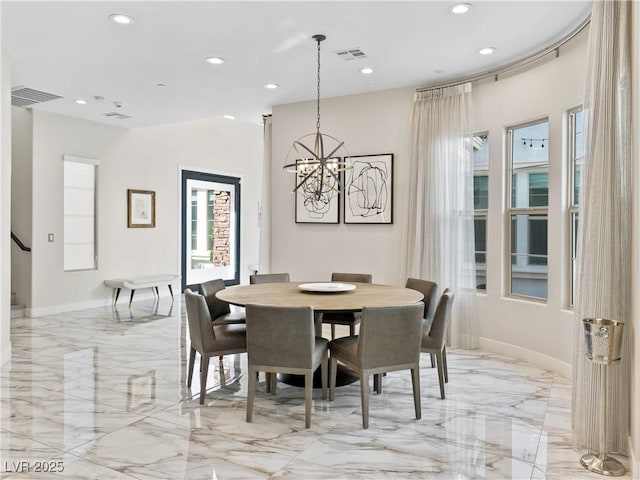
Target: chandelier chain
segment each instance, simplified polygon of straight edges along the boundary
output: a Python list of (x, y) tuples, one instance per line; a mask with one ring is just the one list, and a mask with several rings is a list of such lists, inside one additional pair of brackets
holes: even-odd
[(318, 133), (320, 130), (320, 42), (320, 38), (317, 41), (317, 122), (316, 127)]

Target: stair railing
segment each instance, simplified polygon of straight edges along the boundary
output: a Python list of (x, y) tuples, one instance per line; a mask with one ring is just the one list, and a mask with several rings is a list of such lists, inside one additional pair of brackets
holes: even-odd
[(17, 245), (21, 250), (27, 252), (31, 252), (31, 248), (26, 246), (12, 231), (11, 234), (11, 238)]

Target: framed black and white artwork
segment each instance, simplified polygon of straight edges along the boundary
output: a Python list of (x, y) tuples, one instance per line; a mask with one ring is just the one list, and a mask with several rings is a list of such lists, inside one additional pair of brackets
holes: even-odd
[(344, 192), (343, 196), (344, 202), (344, 224), (393, 224), (393, 154), (382, 154), (345, 157), (345, 162), (349, 168), (345, 171)]
[[(328, 174), (325, 170), (324, 175), (308, 174), (312, 172), (310, 169), (307, 173), (303, 167), (298, 175), (300, 184), (294, 193), (295, 199), (295, 223), (312, 223), (335, 224), (339, 223), (340, 219), (340, 191), (338, 179), (339, 173), (335, 176)], [(323, 182), (321, 190), (317, 182)], [(299, 160), (298, 163), (303, 163), (303, 160)], [(319, 194), (316, 193), (320, 190)]]

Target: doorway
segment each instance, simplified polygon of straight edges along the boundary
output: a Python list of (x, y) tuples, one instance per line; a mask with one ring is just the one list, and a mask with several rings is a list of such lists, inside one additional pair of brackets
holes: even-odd
[(235, 177), (188, 170), (182, 170), (181, 229), (181, 241), (182, 249), (181, 258), (182, 292), (187, 288), (197, 291), (200, 283), (221, 277), (227, 285), (239, 284), (240, 247), (240, 177)]

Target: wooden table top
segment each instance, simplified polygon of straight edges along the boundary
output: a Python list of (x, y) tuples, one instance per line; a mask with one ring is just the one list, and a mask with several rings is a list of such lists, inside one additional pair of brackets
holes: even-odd
[(423, 299), (423, 294), (415, 290), (395, 286), (350, 282), (337, 282), (341, 283), (349, 283), (357, 286), (354, 290), (336, 293), (328, 293), (306, 292), (299, 289), (299, 285), (307, 282), (292, 282), (288, 283), (270, 283), (250, 285), (240, 285), (228, 287), (216, 293), (216, 297), (233, 305), (244, 306), (250, 303), (265, 306), (310, 306), (317, 311), (361, 311), (363, 306), (375, 307), (402, 306), (418, 302)]

